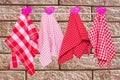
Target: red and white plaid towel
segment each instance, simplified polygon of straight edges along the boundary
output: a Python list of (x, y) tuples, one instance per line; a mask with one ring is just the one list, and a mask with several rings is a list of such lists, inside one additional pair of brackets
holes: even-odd
[(58, 63), (61, 64), (73, 58), (73, 54), (74, 55), (79, 58), (85, 53), (88, 53), (89, 55), (90, 51), (91, 46), (90, 48), (90, 42), (88, 37), (88, 33), (85, 28), (83, 24), (81, 19), (80, 18), (79, 14), (75, 14), (71, 13), (69, 18), (68, 25), (65, 35), (63, 40), (62, 45), (59, 56)]
[(35, 57), (35, 56), (38, 52), (38, 47), (37, 42), (38, 36), (38, 32), (33, 23), (29, 15), (24, 14), (20, 14), (20, 15), (12, 31), (12, 32), (5, 41), (5, 42), (10, 48), (12, 52), (12, 55), (10, 64), (9, 68), (12, 69), (10, 68), (15, 68), (19, 66), (19, 61), (22, 62), (22, 63), (25, 67), (27, 71), (30, 75), (34, 75), (32, 74), (36, 71), (34, 71), (34, 67), (32, 61), (33, 63), (33, 57)]
[(97, 14), (95, 18), (94, 17), (94, 21), (89, 35), (90, 40), (95, 52), (94, 55), (97, 59), (98, 57), (98, 64), (100, 67), (104, 67), (103, 66), (107, 61), (108, 68), (110, 68), (110, 64), (112, 59), (115, 54), (115, 50), (113, 45), (110, 33), (108, 29), (108, 26), (106, 20), (105, 15)]

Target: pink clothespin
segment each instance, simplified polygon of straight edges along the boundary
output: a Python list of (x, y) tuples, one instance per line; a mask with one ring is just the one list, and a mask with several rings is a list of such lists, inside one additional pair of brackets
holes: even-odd
[(97, 13), (101, 14), (105, 14), (107, 10), (106, 8), (98, 7), (97, 6), (96, 11)]
[(78, 6), (76, 6), (69, 11), (74, 14), (78, 14), (79, 10), (80, 12), (80, 7)]
[(55, 8), (54, 7), (50, 7), (44, 10), (44, 12), (48, 14), (50, 14), (54, 12)]
[(28, 14), (32, 12), (32, 7), (28, 6), (27, 7), (22, 9), (22, 13), (24, 14)]

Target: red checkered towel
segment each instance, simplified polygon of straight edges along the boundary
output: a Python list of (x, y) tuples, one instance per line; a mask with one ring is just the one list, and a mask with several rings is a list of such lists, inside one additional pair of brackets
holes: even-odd
[(34, 67), (32, 61), (33, 63), (33, 59), (38, 52), (37, 40), (38, 38), (38, 32), (33, 23), (29, 15), (25, 14), (20, 14), (20, 15), (13, 29), (11, 34), (9, 35), (5, 41), (6, 44), (8, 45), (12, 52), (12, 56), (9, 68), (12, 69), (10, 68), (15, 68), (19, 66), (19, 59), (25, 67), (27, 71), (30, 75), (34, 75), (32, 74), (36, 71), (34, 71)]
[(85, 52), (89, 54), (90, 52), (90, 42), (88, 37), (88, 33), (85, 28), (80, 18), (79, 14), (75, 14), (71, 13), (69, 18), (68, 25), (65, 35), (63, 40), (62, 45), (59, 56), (58, 63), (60, 64), (65, 62), (73, 58), (73, 54), (74, 55), (79, 58), (85, 53)]
[(110, 33), (108, 29), (108, 26), (106, 20), (105, 15), (97, 14), (95, 18), (94, 19), (93, 25), (90, 32), (89, 36), (90, 40), (95, 52), (94, 55), (98, 60), (98, 64), (100, 67), (104, 67), (103, 66), (107, 61), (108, 68), (110, 68), (110, 64), (112, 59), (115, 54), (115, 50), (113, 45)]

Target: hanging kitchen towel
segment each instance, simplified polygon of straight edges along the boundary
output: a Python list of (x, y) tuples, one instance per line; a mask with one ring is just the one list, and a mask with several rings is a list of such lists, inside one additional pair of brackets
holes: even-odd
[(9, 35), (5, 41), (5, 42), (9, 47), (11, 49), (12, 53), (11, 61), (9, 66), (10, 70), (11, 68), (15, 68), (19, 66), (19, 62), (23, 62), (22, 63), (27, 71), (30, 75), (33, 75), (35, 71), (34, 72), (34, 67), (32, 61), (33, 63), (33, 59), (38, 52), (39, 52), (37, 43), (38, 39), (37, 41), (38, 37), (38, 32), (33, 23), (31, 19), (29, 14), (27, 14), (21, 13), (13, 29), (11, 34)]
[(110, 68), (110, 64), (112, 59), (115, 54), (115, 50), (113, 45), (110, 33), (108, 29), (108, 27), (105, 16), (104, 14), (99, 14), (99, 13), (95, 16), (93, 24), (91, 28), (91, 30), (89, 36), (90, 40), (94, 50), (94, 55), (98, 60), (98, 65), (101, 67), (103, 67), (106, 62), (107, 62), (108, 68)]
[(73, 54), (74, 55), (79, 58), (85, 53), (88, 53), (89, 55), (90, 51), (90, 42), (88, 37), (88, 33), (85, 28), (79, 15), (80, 14), (75, 14), (71, 13), (69, 17), (68, 26), (63, 40), (62, 45), (59, 56), (58, 63), (60, 64), (65, 62), (73, 58)]
[(61, 29), (59, 25), (55, 19), (53, 15), (54, 14), (51, 14), (43, 13), (41, 19), (40, 27), (39, 38), (38, 43), (39, 45), (40, 57), (39, 59), (43, 67), (47, 66), (48, 64), (52, 62), (52, 56), (57, 57), (58, 59), (58, 54), (60, 49), (63, 38), (63, 35)]

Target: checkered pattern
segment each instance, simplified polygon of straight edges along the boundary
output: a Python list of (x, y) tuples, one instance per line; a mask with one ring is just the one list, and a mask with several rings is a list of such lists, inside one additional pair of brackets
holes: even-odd
[(58, 54), (60, 50), (61, 44), (63, 39), (63, 35), (61, 29), (59, 25), (55, 19), (53, 15), (54, 14), (49, 14), (51, 15), (44, 13), (43, 12), (41, 19), (40, 27), (39, 38), (38, 42), (39, 46), (40, 53), (40, 57), (39, 59), (43, 67), (47, 66), (48, 64), (52, 62), (52, 56), (57, 57), (58, 59)]
[(79, 58), (85, 53), (88, 53), (89, 55), (91, 47), (90, 46), (90, 42), (88, 37), (88, 33), (85, 28), (80, 18), (79, 14), (73, 14), (71, 13), (69, 18), (68, 25), (65, 35), (63, 40), (62, 45), (59, 56), (58, 63), (61, 64), (73, 58), (73, 54), (74, 55)]
[(19, 65), (20, 62), (18, 56), (12, 51), (11, 59), (10, 62), (10, 66), (9, 64), (8, 69), (15, 68), (17, 68), (20, 64)]
[(31, 20), (29, 15), (21, 14), (12, 31), (12, 32), (5, 41), (6, 44), (11, 48), (12, 54), (11, 60), (9, 68), (12, 69), (10, 68), (15, 68), (19, 66), (19, 62), (23, 62), (22, 63), (25, 67), (27, 71), (30, 75), (34, 75), (32, 74), (36, 71), (34, 71), (34, 67), (32, 61), (33, 63), (33, 57), (35, 57), (35, 56), (38, 52), (38, 48), (37, 44), (38, 34), (37, 30), (33, 24), (32, 20)]
[(108, 68), (110, 68), (110, 64), (112, 59), (115, 54), (115, 50), (113, 45), (110, 33), (108, 27), (106, 20), (105, 15), (97, 14), (95, 18), (94, 19), (93, 25), (90, 32), (89, 36), (90, 40), (95, 52), (94, 55), (97, 59), (98, 57), (98, 65), (101, 67), (103, 67), (106, 62), (107, 62)]

